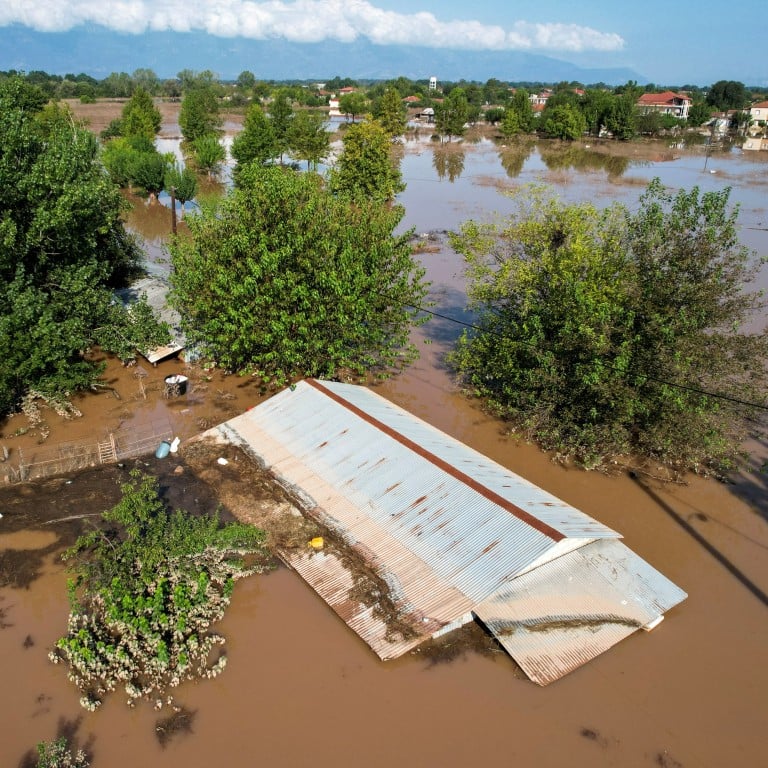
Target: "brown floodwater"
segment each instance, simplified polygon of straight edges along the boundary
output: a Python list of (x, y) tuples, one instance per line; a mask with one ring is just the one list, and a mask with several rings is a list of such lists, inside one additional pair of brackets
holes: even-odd
[[(182, 686), (176, 698), (191, 714), (163, 748), (157, 738), (158, 714), (147, 704), (130, 711), (116, 694), (97, 713), (85, 713), (63, 667), (50, 664), (46, 652), (67, 627), (66, 577), (51, 539), (58, 526), (31, 523), (21, 532), (2, 535), (2, 527), (15, 513), (8, 494), (27, 495), (47, 511), (45, 517), (73, 517), (70, 495), (37, 496), (32, 487), (4, 488), (0, 493), (0, 559), (35, 558), (35, 577), (28, 586), (0, 588), (0, 655), (4, 684), (0, 707), (0, 766), (19, 767), (35, 743), (68, 731), (93, 754), (93, 766), (207, 766), (213, 764), (299, 766), (459, 766), (494, 763), (537, 767), (756, 766), (764, 764), (768, 679), (768, 478), (758, 472), (743, 472), (731, 485), (694, 477), (685, 484), (663, 485), (649, 476), (603, 475), (560, 466), (534, 447), (507, 435), (503, 426), (457, 393), (442, 359), (461, 328), (436, 318), (414, 334), (422, 358), (405, 374), (376, 387), (381, 394), (624, 534), (626, 543), (690, 594), (652, 634), (636, 633), (599, 658), (545, 689), (530, 683), (504, 653), (491, 657), (468, 653), (451, 662), (431, 663), (417, 653), (383, 664), (295, 574), (285, 568), (240, 582), (220, 631), (227, 637), (228, 667), (218, 679)], [(9, 462), (60, 442), (98, 438), (111, 431), (165, 427), (184, 438), (255, 405), (263, 396), (253, 380), (202, 370), (175, 360), (131, 369), (109, 360), (106, 380), (114, 389), (76, 399), (83, 418), (68, 421), (44, 411), (51, 434), (42, 446), (21, 415), (0, 423), (0, 443), (10, 450)], [(483, 148), (469, 149), (456, 181), (440, 180), (427, 149), (406, 149), (405, 158), (418, 158), (409, 187), (406, 223), (421, 232), (450, 228), (466, 215), (489, 207), (486, 196), (505, 205), (494, 186), (478, 179), (500, 172)], [(461, 264), (441, 240), (438, 249), (421, 253), (440, 312), (466, 321)], [(747, 201), (757, 248), (762, 248), (764, 179), (750, 180), (738, 193)], [(615, 184), (591, 171), (581, 180), (572, 169), (565, 193), (609, 196)], [(173, 373), (190, 375), (190, 390), (179, 398), (164, 398), (163, 378)], [(90, 504), (112, 504), (114, 481), (86, 488)], [(754, 469), (768, 457), (765, 445), (749, 445)], [(738, 177), (739, 158), (729, 170), (716, 164), (717, 173)], [(617, 186), (619, 197), (639, 190), (628, 182)], [(151, 238), (158, 259), (162, 256), (161, 231)], [(174, 463), (152, 463), (171, 478)], [(654, 169), (641, 164), (636, 172), (651, 176)], [(535, 150), (523, 163), (541, 163)]]

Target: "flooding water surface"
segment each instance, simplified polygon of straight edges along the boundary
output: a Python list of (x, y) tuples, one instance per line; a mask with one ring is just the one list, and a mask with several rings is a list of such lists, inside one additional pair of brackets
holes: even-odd
[[(94, 766), (208, 766), (212, 764), (298, 766), (457, 766), (491, 764), (546, 767), (585, 766), (756, 766), (765, 764), (765, 731), (768, 724), (768, 508), (764, 474), (744, 472), (730, 485), (693, 477), (684, 485), (662, 485), (649, 477), (607, 476), (561, 467), (536, 448), (506, 436), (502, 425), (457, 394), (442, 358), (462, 329), (458, 323), (434, 318), (415, 335), (422, 357), (408, 372), (376, 388), (384, 396), (624, 534), (626, 543), (690, 594), (652, 634), (636, 633), (596, 660), (546, 689), (530, 683), (507, 656), (466, 654), (449, 663), (433, 663), (416, 654), (383, 664), (295, 574), (285, 569), (238, 583), (230, 611), (219, 629), (227, 638), (229, 664), (219, 679), (182, 687), (177, 697), (188, 713), (181, 729), (162, 746), (162, 715), (146, 704), (130, 711), (116, 694), (96, 714), (82, 711), (63, 667), (50, 665), (46, 653), (67, 626), (66, 579), (56, 551), (67, 542), (59, 523), (31, 522), (19, 533), (0, 533), (0, 559), (36, 558), (34, 576), (26, 586), (0, 588), (0, 653), (4, 690), (0, 703), (0, 766), (19, 766), (36, 742), (66, 731), (91, 750)], [(549, 181), (568, 199), (619, 200), (633, 206), (647, 181), (657, 175), (670, 187), (733, 188), (732, 199), (741, 205), (741, 238), (763, 256), (768, 255), (768, 161), (747, 152), (711, 156), (662, 145), (625, 159), (582, 147), (570, 157), (554, 159), (544, 145), (502, 149), (489, 142), (445, 149), (437, 158), (429, 143), (407, 142), (403, 149), (405, 227), (426, 234), (455, 228), (463, 219), (507, 213), (512, 206), (499, 190), (531, 181)], [(50, 443), (99, 436), (113, 430), (165, 424), (184, 438), (250, 407), (263, 397), (252, 381), (186, 367), (181, 360), (131, 370), (109, 361), (106, 380), (114, 390), (77, 399), (84, 417), (66, 423), (49, 413)], [(6, 524), (25, 500), (47, 511), (44, 519), (76, 517), (78, 481), (90, 504), (112, 504), (115, 480), (90, 486), (77, 477), (49, 492), (23, 486), (2, 489), (0, 499)], [(461, 262), (439, 237), (421, 253), (438, 313), (467, 321)], [(170, 227), (167, 208), (138, 203), (129, 224), (146, 239), (150, 261), (163, 270), (162, 242)], [(10, 456), (42, 450), (33, 431), (23, 435), (23, 418), (17, 415), (0, 425)], [(192, 385), (182, 398), (164, 398), (162, 378), (177, 371), (190, 374)], [(758, 468), (768, 455), (763, 445), (750, 445), (752, 466)], [(170, 483), (174, 464), (156, 465)]]

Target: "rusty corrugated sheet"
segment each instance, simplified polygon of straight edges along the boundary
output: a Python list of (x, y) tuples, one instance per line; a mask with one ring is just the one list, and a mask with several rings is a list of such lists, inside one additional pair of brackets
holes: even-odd
[[(300, 497), (306, 509), (343, 538), (386, 584), (400, 620), (413, 629), (414, 637), (397, 637), (374, 609), (355, 599), (355, 577), (332, 553), (287, 555), (286, 559), (338, 614), (382, 658), (393, 658), (474, 610), (498, 635), (534, 680), (547, 683), (609, 647), (672, 601), (652, 574), (634, 566), (633, 605), (614, 614), (607, 611), (624, 585), (605, 580), (613, 557), (622, 560), (617, 572), (632, 571), (617, 533), (361, 386), (309, 381), (286, 390), (218, 428), (221, 437), (241, 445)], [(564, 602), (569, 590), (550, 590), (549, 578), (567, 568), (581, 568), (569, 603)], [(589, 642), (575, 645), (567, 642), (577, 624), (591, 627)], [(528, 626), (531, 619), (555, 616), (545, 631)], [(525, 600), (509, 585), (532, 590)], [(595, 582), (587, 590), (587, 573)]]
[(380, 616), (374, 605), (367, 605), (355, 596), (355, 577), (335, 554), (323, 552), (285, 552), (282, 556), (326, 602), (343, 621), (383, 660), (396, 658), (428, 639), (436, 631), (433, 625), (419, 621), (408, 615), (401, 615), (400, 620), (407, 630), (387, 624)]
[(531, 679), (541, 685), (549, 684), (594, 658), (637, 630), (653, 622), (686, 597), (684, 592), (620, 542), (604, 540), (592, 543), (515, 579), (494, 595), (475, 608), (474, 612), (495, 636)]

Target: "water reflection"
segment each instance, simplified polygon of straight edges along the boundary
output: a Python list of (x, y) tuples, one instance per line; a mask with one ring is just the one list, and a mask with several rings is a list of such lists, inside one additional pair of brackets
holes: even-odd
[[(632, 160), (628, 157), (594, 151), (590, 148), (581, 145), (561, 144), (539, 146), (541, 158), (549, 171), (567, 170), (572, 169), (580, 172), (599, 171), (605, 171), (609, 179), (616, 179), (623, 175), (630, 166), (646, 163), (642, 160)], [(670, 152), (665, 155), (660, 153), (657, 158), (657, 162), (674, 159), (674, 155)]]
[(499, 149), (498, 156), (500, 162), (506, 173), (509, 178), (517, 178), (522, 172), (524, 167), (534, 150), (536, 142), (528, 140), (522, 140), (510, 145), (501, 145)]
[(458, 179), (464, 171), (465, 159), (465, 153), (461, 146), (456, 144), (444, 144), (434, 148), (433, 152), (432, 165), (440, 180), (447, 178), (452, 183)]

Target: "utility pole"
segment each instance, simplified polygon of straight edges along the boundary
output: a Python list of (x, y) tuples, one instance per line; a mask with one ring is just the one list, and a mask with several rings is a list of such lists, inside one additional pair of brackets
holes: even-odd
[(171, 209), (171, 219), (172, 233), (175, 235), (177, 232), (176, 205), (176, 198), (175, 200), (176, 188), (174, 187), (170, 187)]

